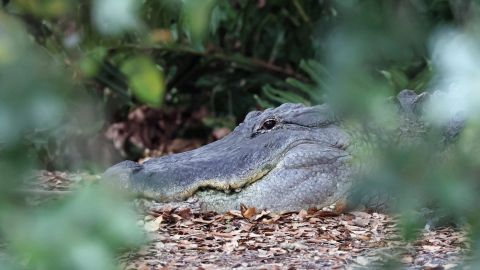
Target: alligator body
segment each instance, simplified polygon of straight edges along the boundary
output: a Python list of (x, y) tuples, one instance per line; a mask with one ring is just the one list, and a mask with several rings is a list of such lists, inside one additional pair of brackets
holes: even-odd
[[(313, 207), (322, 207), (330, 205), (341, 199), (345, 198), (354, 181), (358, 166), (354, 164), (354, 149), (353, 132), (347, 128), (334, 115), (328, 104), (309, 107), (297, 104), (284, 104), (276, 108), (250, 112), (242, 123), (230, 134), (222, 139), (192, 151), (151, 159), (141, 164), (130, 161), (121, 162), (106, 171), (105, 176), (111, 179), (133, 193), (163, 202), (180, 201), (196, 196), (205, 210), (225, 211), (238, 208), (240, 204), (278, 211), (287, 211)], [(424, 95), (417, 95), (412, 91), (404, 90), (395, 99), (402, 113), (414, 115), (419, 103), (424, 99)], [(461, 124), (451, 132), (455, 136), (461, 128)]]

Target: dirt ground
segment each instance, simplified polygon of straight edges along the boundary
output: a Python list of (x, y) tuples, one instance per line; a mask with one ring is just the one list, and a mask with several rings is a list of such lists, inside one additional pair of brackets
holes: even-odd
[[(148, 236), (150, 242), (139, 250), (127, 253), (119, 258), (123, 269), (257, 269), (370, 269), (374, 267), (384, 266), (388, 269), (396, 268), (419, 269), (450, 269), (460, 267), (468, 250), (468, 242), (463, 231), (450, 228), (442, 228), (422, 231), (419, 239), (414, 242), (405, 242), (400, 237), (394, 217), (379, 213), (353, 212), (340, 214), (333, 211), (312, 209), (286, 213), (273, 213), (246, 207), (223, 214), (208, 212), (201, 212), (194, 201), (177, 204), (161, 204), (151, 201), (138, 199), (134, 202), (139, 210), (139, 224)], [(86, 176), (62, 173), (42, 172), (38, 175), (40, 180), (36, 189), (45, 190), (46, 194), (61, 194), (65, 191), (71, 189), (72, 183)]]

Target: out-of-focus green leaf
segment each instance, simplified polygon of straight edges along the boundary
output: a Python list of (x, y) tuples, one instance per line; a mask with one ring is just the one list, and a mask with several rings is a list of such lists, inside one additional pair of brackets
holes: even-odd
[(233, 130), (236, 126), (235, 118), (231, 116), (228, 116), (224, 117), (206, 117), (202, 119), (202, 122), (207, 126), (213, 129), (216, 128), (221, 128), (225, 127), (230, 129)]
[(194, 0), (185, 0), (182, 12), (182, 16), (183, 26), (187, 31), (194, 45), (200, 46), (209, 32), (209, 28), (213, 9), (216, 3), (216, 0), (206, 0), (202, 1)]
[[(134, 213), (123, 199), (112, 191), (97, 186), (84, 189), (70, 198), (66, 198), (49, 206), (13, 213), (9, 217), (0, 212), (1, 219), (0, 224), (3, 228), (9, 228), (9, 232), (6, 236), (12, 244), (9, 250), (20, 258), (28, 258), (28, 264), (33, 269), (110, 269), (116, 269), (115, 252), (120, 248), (136, 246), (142, 242), (143, 236), (136, 224)], [(92, 210), (93, 203), (95, 206)]]
[(129, 31), (141, 28), (141, 22), (138, 17), (138, 13), (141, 1), (133, 0), (93, 0), (92, 14), (92, 18), (98, 31), (103, 34), (108, 35), (117, 35)]
[(394, 68), (393, 68), (389, 70), (381, 70), (380, 72), (385, 78), (394, 90), (398, 91), (402, 90), (406, 88), (409, 82), (408, 78), (407, 77), (404, 72), (398, 69)]
[(421, 90), (426, 89), (432, 78), (433, 73), (431, 65), (428, 60), (427, 62), (426, 60), (426, 67), (416, 74), (416, 75), (413, 79), (409, 81), (407, 88), (410, 89), (417, 90)]
[(152, 60), (144, 56), (137, 56), (127, 59), (122, 65), (122, 71), (127, 75), (130, 88), (134, 94), (139, 100), (148, 104), (154, 107), (157, 107), (161, 105), (163, 101), (163, 97), (165, 93), (165, 82), (163, 72), (154, 64)]
[(74, 2), (73, 0), (18, 0), (14, 2), (16, 2), (19, 6), (27, 11), (39, 16), (50, 17), (55, 17), (63, 15), (72, 10)]
[[(65, 129), (67, 111), (87, 107), (80, 99), (72, 99), (71, 96), (84, 97), (76, 94), (72, 74), (66, 61), (59, 61), (59, 55), (45, 53), (45, 49), (34, 42), (23, 26), (15, 19), (0, 12), (0, 238), (2, 243), (7, 243), (7, 247), (0, 250), (0, 268), (9, 267), (3, 263), (3, 253), (8, 255), (13, 269), (49, 269), (53, 270), (68, 269), (116, 269), (115, 257), (118, 249), (137, 246), (141, 239), (141, 234), (137, 228), (134, 215), (118, 193), (96, 186), (86, 190), (75, 192), (71, 196), (33, 207), (24, 203), (27, 197), (17, 191), (28, 180), (32, 180), (32, 171), (38, 168), (41, 152), (45, 152), (45, 156), (52, 155), (48, 146), (43, 149), (43, 145), (49, 145), (57, 141), (51, 139), (55, 133)], [(76, 149), (61, 158), (68, 159)], [(86, 123), (93, 125), (93, 116)], [(78, 118), (87, 117), (81, 114)]]
[(103, 60), (107, 54), (107, 50), (103, 47), (98, 47), (87, 53), (86, 54), (84, 58), (80, 61), (80, 68), (81, 70), (86, 76), (91, 77), (95, 76), (98, 72)]
[(70, 86), (64, 75), (60, 73), (61, 67), (32, 41), (25, 32), (24, 28), (16, 21), (0, 13), (0, 109), (1, 113), (0, 120), (0, 142), (14, 145), (19, 142), (27, 131), (34, 129), (47, 129), (57, 126), (62, 119), (65, 108), (62, 99), (67, 93)]
[(234, 8), (232, 8), (231, 3), (227, 1), (219, 1), (214, 7), (211, 14), (210, 25), (210, 33), (215, 34), (220, 26), (221, 26), (223, 22), (227, 23), (231, 21), (229, 21), (229, 17), (234, 17), (232, 16), (238, 15), (237, 14)]
[(479, 120), (478, 115), (470, 125), (469, 124), (461, 135), (458, 143), (461, 151), (467, 156), (474, 167), (480, 168), (480, 155), (477, 154), (480, 153), (480, 140), (477, 139), (480, 133), (480, 125), (478, 121)]

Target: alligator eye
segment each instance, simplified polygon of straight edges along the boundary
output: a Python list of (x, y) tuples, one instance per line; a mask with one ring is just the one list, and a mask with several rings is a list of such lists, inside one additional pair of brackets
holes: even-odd
[(269, 130), (273, 128), (278, 123), (275, 120), (271, 119), (267, 120), (266, 120), (263, 124), (262, 128), (266, 130)]

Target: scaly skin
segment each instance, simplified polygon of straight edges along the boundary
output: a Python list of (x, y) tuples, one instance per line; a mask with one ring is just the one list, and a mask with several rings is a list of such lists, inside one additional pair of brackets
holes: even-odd
[[(332, 112), (327, 105), (308, 107), (298, 104), (284, 104), (276, 108), (251, 112), (234, 131), (223, 139), (188, 152), (152, 159), (140, 164), (130, 161), (121, 162), (106, 171), (105, 177), (115, 181), (128, 190), (138, 195), (164, 202), (181, 201), (191, 197), (197, 197), (204, 209), (222, 212), (237, 208), (241, 204), (277, 211), (290, 211), (314, 207), (324, 207), (346, 197), (360, 166), (352, 165), (355, 150), (359, 144), (352, 145), (352, 136), (360, 130), (350, 130), (334, 117)], [(412, 114), (417, 104), (424, 96), (418, 96), (411, 91), (404, 90), (396, 97), (401, 111)]]

